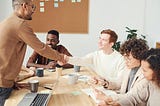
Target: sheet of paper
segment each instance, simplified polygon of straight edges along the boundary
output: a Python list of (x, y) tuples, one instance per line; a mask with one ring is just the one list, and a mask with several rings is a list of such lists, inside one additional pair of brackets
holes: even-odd
[[(92, 88), (85, 88), (87, 89), (82, 89), (82, 91), (92, 98), (97, 104), (98, 102), (99, 104), (100, 100), (96, 99), (94, 92)], [(113, 95), (117, 93), (111, 90), (104, 89), (103, 87), (97, 87), (96, 89), (100, 90), (101, 91), (107, 95)]]
[(97, 99), (96, 98), (94, 94), (93, 89), (89, 88), (85, 88), (87, 89), (82, 89), (82, 91), (92, 98), (96, 103), (99, 103), (101, 101)]

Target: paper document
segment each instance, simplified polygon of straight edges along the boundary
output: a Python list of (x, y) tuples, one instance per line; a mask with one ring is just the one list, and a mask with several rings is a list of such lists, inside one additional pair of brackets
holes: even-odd
[[(87, 89), (82, 89), (82, 91), (88, 95), (97, 103), (101, 102), (99, 101), (101, 100), (96, 99), (94, 92), (92, 88), (85, 88)], [(113, 95), (117, 93), (111, 90), (104, 89), (103, 87), (98, 87), (95, 89), (97, 89), (101, 91), (107, 95), (110, 96), (108, 95)]]

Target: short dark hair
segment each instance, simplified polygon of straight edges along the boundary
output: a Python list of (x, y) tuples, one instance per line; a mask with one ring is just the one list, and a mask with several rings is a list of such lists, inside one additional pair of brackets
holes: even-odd
[(143, 53), (149, 49), (148, 45), (147, 45), (145, 40), (141, 39), (133, 38), (134, 39), (130, 39), (126, 41), (121, 45), (120, 49), (120, 53), (123, 55), (126, 55), (124, 54), (129, 55), (131, 53), (134, 58), (139, 60), (143, 59), (142, 58)]
[(57, 36), (57, 39), (59, 39), (59, 32), (56, 30), (51, 30), (47, 32), (49, 33), (47, 34), (52, 34)]
[(153, 78), (153, 82), (154, 80), (156, 84), (159, 88), (160, 86), (160, 49), (156, 48), (155, 50), (155, 48), (151, 48), (151, 49), (145, 52), (144, 51), (143, 58), (142, 60), (148, 62), (150, 66), (149, 66), (153, 71), (154, 75)]
[(101, 34), (109, 34), (110, 36), (109, 42), (113, 42), (115, 44), (118, 38), (118, 36), (114, 31), (110, 29), (105, 29), (107, 30), (103, 30), (102, 29)]

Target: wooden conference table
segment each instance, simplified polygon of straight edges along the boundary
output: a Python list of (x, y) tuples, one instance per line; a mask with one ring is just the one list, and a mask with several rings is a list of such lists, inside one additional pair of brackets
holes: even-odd
[[(68, 84), (68, 79), (62, 77), (70, 73), (74, 73), (73, 68), (69, 69), (62, 70), (62, 74), (64, 75), (60, 76), (60, 77), (56, 86), (52, 88), (55, 90), (53, 90), (51, 98), (49, 102), (48, 106), (96, 106), (96, 104), (94, 100), (89, 96), (85, 94), (85, 93), (81, 91), (81, 89), (88, 88), (89, 88), (89, 85), (84, 81), (78, 81), (76, 84), (72, 85)], [(49, 90), (41, 86), (48, 85), (53, 85), (56, 81), (56, 72), (54, 72), (44, 71), (44, 77), (37, 77), (37, 76), (29, 78), (21, 82), (27, 82), (32, 79), (38, 79), (40, 83), (40, 85), (38, 89), (38, 92), (48, 92)], [(9, 98), (9, 99), (6, 100), (5, 106), (17, 106), (17, 105), (24, 96), (25, 94), (30, 92), (30, 90), (23, 88), (25, 89), (18, 90), (14, 90)], [(77, 73), (84, 75), (95, 76), (97, 75), (92, 71), (84, 67), (81, 67), (81, 71)]]

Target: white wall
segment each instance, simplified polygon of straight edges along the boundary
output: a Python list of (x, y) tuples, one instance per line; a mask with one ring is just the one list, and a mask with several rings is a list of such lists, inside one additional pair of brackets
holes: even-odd
[(147, 0), (146, 10), (145, 21), (146, 19), (145, 24), (145, 32), (148, 36), (148, 40), (149, 44), (151, 47), (155, 47), (156, 42), (159, 41), (160, 43), (160, 0)]
[[(151, 47), (155, 47), (155, 43), (156, 41), (160, 41), (160, 38), (158, 38), (159, 33), (160, 35), (160, 30), (158, 30), (160, 26), (160, 11), (159, 13), (160, 7), (160, 1), (158, 0), (107, 0), (90, 0), (89, 11), (89, 33), (87, 34), (61, 34), (60, 37), (61, 41), (60, 43), (66, 46), (73, 55), (78, 56), (82, 56), (90, 52), (94, 51), (98, 49), (97, 45), (97, 41), (99, 34), (101, 30), (109, 28), (115, 30), (119, 36), (119, 40), (123, 41), (124, 40), (126, 39), (126, 35), (125, 28), (127, 26), (133, 29), (138, 29), (140, 35), (141, 34), (147, 34), (147, 39), (149, 39), (149, 44)], [(12, 13), (11, 2), (12, 1), (6, 0), (1, 0), (0, 3), (0, 13), (1, 13), (0, 17), (0, 21), (2, 20), (11, 13)], [(32, 52), (32, 48), (28, 48), (26, 54), (24, 62), (24, 66), (25, 65), (28, 58)], [(46, 33), (37, 33), (38, 37), (43, 41), (45, 41), (45, 37)]]
[(1, 0), (0, 3), (0, 21), (1, 21), (5, 18), (12, 12), (11, 1), (9, 0)]

